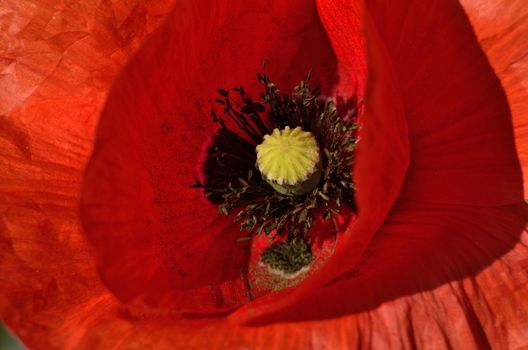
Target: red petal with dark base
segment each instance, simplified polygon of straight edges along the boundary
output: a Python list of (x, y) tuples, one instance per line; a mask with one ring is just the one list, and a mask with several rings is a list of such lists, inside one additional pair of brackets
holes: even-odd
[(261, 87), (257, 84), (256, 73), (261, 70), (264, 58), (269, 61), (269, 74), (282, 89), (290, 89), (313, 67), (323, 91), (328, 90), (336, 79), (334, 54), (318, 17), (315, 5), (300, 1), (284, 3), (253, 2), (249, 4), (235, 1), (227, 3), (203, 1), (180, 3), (163, 29), (156, 33), (120, 76), (113, 87), (99, 124), (95, 149), (85, 180), (82, 214), (85, 231), (101, 256), (100, 270), (106, 285), (124, 301), (138, 299), (152, 306), (172, 306), (189, 311), (222, 311), (249, 301), (245, 267), (248, 261), (249, 243), (237, 241), (244, 235), (230, 217), (218, 215), (216, 206), (206, 201), (201, 190), (188, 188), (200, 174), (203, 153), (217, 126), (211, 119), (210, 113), (218, 88), (243, 85), (249, 93), (257, 97)]
[[(527, 213), (524, 205), (477, 208), (420, 202), (400, 202), (369, 246), (363, 262), (353, 276), (344, 276), (310, 295), (332, 297), (331, 301), (319, 298), (302, 310), (295, 305), (278, 318), (286, 319), (294, 313), (316, 320), (299, 323), (283, 323), (251, 328), (238, 326), (223, 319), (184, 319), (169, 313), (164, 317), (124, 309), (98, 280), (93, 269), (93, 258), (81, 235), (77, 213), (82, 170), (91, 147), (91, 137), (107, 87), (119, 67), (163, 13), (163, 9), (146, 2), (138, 5), (125, 1), (114, 3), (104, 1), (96, 9), (83, 3), (82, 7), (26, 5), (18, 0), (4, 18), (15, 23), (3, 32), (16, 43), (2, 62), (10, 70), (0, 78), (9, 89), (0, 92), (2, 113), (7, 112), (7, 118), (0, 118), (0, 189), (2, 193), (0, 203), (0, 306), (2, 317), (30, 348), (60, 349), (129, 348), (185, 349), (222, 348), (311, 349), (365, 348), (398, 349), (421, 348), (505, 349), (520, 348), (527, 346), (527, 235), (521, 231), (526, 224)], [(525, 156), (526, 82), (526, 18), (528, 11), (522, 0), (501, 1), (462, 0), (481, 45), (504, 88), (511, 111), (519, 154)], [(412, 27), (421, 17), (412, 11), (418, 4), (407, 9), (411, 15), (404, 21), (397, 8), (382, 7), (379, 11), (395, 13), (385, 17), (389, 25), (399, 22), (405, 33), (421, 33)], [(505, 203), (518, 195), (497, 187), (479, 198), (490, 204)], [(473, 203), (469, 191), (453, 197), (461, 203)], [(383, 115), (386, 108), (381, 104), (375, 111)], [(353, 313), (332, 319), (320, 319), (339, 315), (344, 312)], [(465, 17), (458, 9), (451, 18)], [(352, 86), (349, 78), (340, 80), (348, 87)], [(372, 87), (387, 86), (387, 81), (378, 82)], [(444, 201), (437, 192), (433, 202)]]

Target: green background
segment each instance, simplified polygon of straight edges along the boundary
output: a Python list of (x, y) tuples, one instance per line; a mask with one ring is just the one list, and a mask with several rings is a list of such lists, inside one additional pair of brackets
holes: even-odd
[(25, 349), (18, 340), (9, 333), (8, 332), (6, 328), (0, 323), (0, 350), (23, 350)]

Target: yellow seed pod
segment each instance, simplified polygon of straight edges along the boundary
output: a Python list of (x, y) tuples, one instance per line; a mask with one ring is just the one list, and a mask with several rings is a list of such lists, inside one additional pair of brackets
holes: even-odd
[(304, 131), (300, 126), (293, 129), (287, 126), (281, 130), (277, 128), (273, 130), (272, 134), (264, 136), (264, 141), (256, 147), (257, 157), (257, 166), (265, 179), (269, 183), (278, 191), (282, 193), (304, 194), (312, 190), (317, 184), (321, 176), (320, 166), (321, 162), (319, 149), (316, 140), (310, 132)]

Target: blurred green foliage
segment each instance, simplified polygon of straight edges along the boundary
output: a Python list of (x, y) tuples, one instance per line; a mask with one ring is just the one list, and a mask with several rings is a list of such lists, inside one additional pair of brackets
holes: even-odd
[(0, 323), (0, 350), (25, 350), (25, 347), (22, 346), (21, 342), (8, 332), (6, 328)]

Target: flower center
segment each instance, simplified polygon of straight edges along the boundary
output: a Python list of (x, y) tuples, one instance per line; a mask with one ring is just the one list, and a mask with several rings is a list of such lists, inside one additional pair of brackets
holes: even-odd
[(266, 75), (258, 74), (257, 78), (265, 88), (260, 101), (256, 101), (247, 95), (243, 87), (217, 91), (222, 96), (215, 101), (222, 106), (223, 117), (212, 111), (213, 119), (219, 126), (204, 162), (204, 182), (198, 181), (190, 187), (203, 189), (206, 197), (218, 207), (220, 213), (233, 216), (233, 220), (239, 223), (243, 235), (240, 240), (252, 239), (252, 234), (270, 236), (270, 241), (280, 238), (262, 254), (261, 261), (272, 270), (279, 270), (286, 274), (296, 274), (309, 265), (313, 257), (310, 232), (316, 216), (333, 223), (327, 230), (333, 230), (337, 225), (336, 217), (344, 204), (355, 210), (354, 195), (355, 189), (352, 179), (352, 168), (356, 143), (356, 121), (359, 105), (355, 97), (347, 101), (345, 113), (338, 113), (334, 100), (320, 97), (318, 88), (310, 88), (309, 77), (301, 82), (288, 94), (282, 94)]
[(264, 141), (256, 147), (257, 157), (257, 166), (266, 181), (278, 192), (284, 194), (293, 194), (300, 195), (305, 194), (313, 190), (320, 181), (322, 173), (321, 164), (321, 160), (317, 143), (315, 139), (311, 133), (305, 131), (299, 126), (293, 129), (288, 126), (281, 130), (275, 128), (272, 134), (268, 134), (264, 136)]

